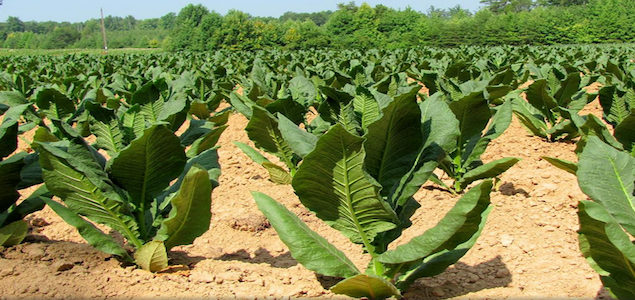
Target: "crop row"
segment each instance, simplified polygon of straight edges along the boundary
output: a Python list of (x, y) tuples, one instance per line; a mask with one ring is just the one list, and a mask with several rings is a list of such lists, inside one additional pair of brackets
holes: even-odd
[[(22, 242), (29, 228), (23, 217), (48, 205), (92, 246), (153, 272), (167, 267), (170, 248), (191, 243), (209, 228), (212, 191), (220, 175), (216, 144), (234, 111), (250, 120), (245, 130), (257, 149), (241, 143), (235, 145), (269, 172), (271, 182), (291, 185), (303, 205), (356, 244), (360, 244), (372, 260), (365, 271), (360, 271), (343, 253), (305, 225), (299, 218), (269, 196), (254, 191), (254, 199), (297, 261), (321, 275), (345, 278), (331, 289), (335, 293), (375, 299), (398, 297), (418, 278), (437, 275), (456, 262), (472, 247), (483, 229), (491, 209), (489, 195), (499, 176), (520, 160), (508, 156), (487, 162), (480, 160), (488, 145), (508, 128), (514, 114), (530, 133), (551, 142), (576, 140), (579, 163), (546, 157), (552, 164), (578, 176), (580, 187), (593, 201), (581, 201), (579, 210), (581, 251), (600, 274), (604, 284), (618, 299), (635, 297), (635, 256), (629, 235), (635, 235), (635, 210), (633, 204), (635, 177), (635, 97), (633, 51), (627, 48), (581, 46), (573, 47), (474, 48), (383, 51), (220, 52), (203, 54), (9, 56), (0, 58), (6, 70), (0, 73), (0, 108), (4, 114), (0, 132), (0, 187), (0, 242), (7, 247)], [(437, 225), (402, 245), (390, 246), (412, 223), (410, 219), (420, 205), (413, 194), (429, 180), (461, 198)], [(578, 113), (589, 103), (598, 97), (604, 113), (602, 118)], [(35, 132), (29, 151), (16, 152), (18, 141), (27, 132)], [(102, 224), (120, 233), (126, 241), (122, 245), (93, 224)], [(261, 150), (279, 158), (281, 165), (266, 159)], [(449, 185), (439, 179), (437, 169), (453, 180)], [(21, 195), (21, 190), (38, 185), (32, 195)]]

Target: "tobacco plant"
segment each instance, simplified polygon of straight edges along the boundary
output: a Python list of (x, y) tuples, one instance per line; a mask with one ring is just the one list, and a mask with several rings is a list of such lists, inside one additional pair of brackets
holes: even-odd
[(399, 237), (404, 229), (412, 225), (410, 219), (420, 205), (412, 196), (428, 179), (444, 153), (443, 149), (452, 143), (451, 132), (445, 128), (445, 119), (453, 114), (446, 106), (437, 105), (434, 101), (417, 102), (413, 93), (410, 97), (398, 97), (386, 106), (377, 120), (368, 125), (366, 133), (362, 136), (348, 130), (341, 124), (336, 124), (318, 140), (314, 148), (304, 159), (292, 181), (292, 185), (302, 204), (333, 228), (337, 229), (353, 243), (362, 245), (364, 250), (372, 259), (364, 273), (340, 251), (318, 234), (310, 229), (294, 214), (271, 198), (261, 193), (253, 193), (256, 203), (289, 248), (293, 257), (309, 269), (324, 275), (345, 278), (330, 290), (357, 298), (381, 299), (400, 296), (418, 278), (437, 275), (460, 259), (472, 246), (481, 232), (490, 209), (489, 200), (492, 182), (487, 180), (469, 190), (436, 226), (393, 250), (388, 250), (390, 243)]
[(595, 98), (596, 94), (589, 93), (581, 89), (588, 83), (582, 79), (578, 71), (567, 75), (560, 79), (558, 77), (552, 76), (535, 80), (526, 90), (527, 100), (517, 97), (512, 100), (514, 113), (518, 118), (523, 126), (534, 135), (541, 137), (550, 141), (565, 140), (570, 140), (579, 136), (579, 130), (571, 120), (570, 114), (580, 111), (587, 104)]
[[(512, 114), (512, 104), (507, 101), (495, 108), (491, 108), (483, 92), (473, 92), (456, 101), (450, 101), (448, 105), (443, 101), (436, 101), (439, 105), (443, 105), (453, 112), (453, 116), (448, 116), (446, 125), (452, 132), (453, 143), (446, 151), (445, 155), (439, 166), (454, 182), (452, 187), (447, 187), (450, 191), (460, 193), (470, 184), (478, 180), (497, 177), (517, 163), (520, 159), (512, 157), (503, 158), (484, 164), (480, 157), (485, 151), (490, 142), (500, 136), (510, 126)], [(436, 94), (426, 101), (431, 101), (435, 98), (442, 98), (441, 94)], [(437, 178), (433, 177), (436, 182), (444, 186), (446, 185)]]
[[(166, 268), (168, 264), (167, 252), (174, 246), (189, 244), (208, 229), (211, 216), (211, 191), (219, 176), (216, 149), (212, 148), (187, 156), (179, 138), (164, 124), (151, 125), (127, 145), (107, 160), (83, 139), (74, 129), (62, 122), (55, 122), (56, 126), (65, 136), (64, 140), (57, 142), (39, 142), (40, 161), (46, 185), (51, 192), (62, 200), (63, 204), (47, 199), (47, 204), (68, 223), (77, 228), (86, 241), (101, 251), (121, 257), (125, 261), (133, 261), (142, 268), (153, 272)], [(84, 217), (95, 223), (104, 224), (122, 235), (130, 246), (136, 249), (133, 260), (122, 245), (90, 223)]]

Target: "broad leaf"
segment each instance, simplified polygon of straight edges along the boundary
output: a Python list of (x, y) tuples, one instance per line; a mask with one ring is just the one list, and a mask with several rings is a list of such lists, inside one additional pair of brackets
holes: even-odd
[(128, 205), (115, 191), (111, 185), (100, 177), (89, 167), (80, 164), (80, 169), (68, 162), (77, 158), (52, 146), (45, 144), (40, 144), (40, 160), (46, 185), (50, 192), (64, 201), (71, 210), (98, 223), (105, 224), (121, 233), (136, 246), (140, 246), (137, 239), (137, 225), (130, 214)]
[(73, 101), (59, 91), (55, 89), (51, 89), (49, 88), (38, 92), (36, 100), (37, 106), (47, 114), (49, 118), (53, 119), (64, 120), (70, 117), (74, 114), (76, 110), (75, 105)]
[(22, 220), (18, 220), (7, 225), (3, 227), (0, 227), (0, 246), (5, 247), (10, 247), (18, 244), (22, 242), (27, 235), (28, 229), (28, 223)]
[(507, 157), (505, 158), (499, 159), (480, 166), (473, 169), (469, 171), (462, 176), (457, 183), (461, 190), (465, 189), (469, 184), (475, 181), (482, 179), (493, 178), (499, 176), (510, 168), (515, 164), (520, 161), (520, 158)]
[(270, 163), (270, 161), (262, 155), (259, 151), (244, 143), (235, 141), (232, 143), (237, 146), (244, 153), (255, 162), (258, 164)]
[(91, 102), (86, 102), (85, 107), (89, 112), (93, 120), (91, 123), (91, 132), (97, 137), (97, 145), (101, 148), (106, 150), (111, 157), (117, 154), (124, 146), (124, 136), (121, 123), (115, 111)]
[(610, 146), (603, 143), (596, 137), (589, 137), (589, 140), (580, 157), (579, 168), (577, 174), (580, 187), (585, 194), (598, 203), (605, 207), (608, 212), (631, 234), (635, 234), (635, 210), (633, 204), (634, 199), (633, 195), (635, 178), (635, 159), (627, 153), (619, 151)]
[(633, 108), (630, 114), (625, 118), (615, 127), (614, 134), (615, 138), (624, 146), (624, 149), (630, 152), (631, 156), (635, 156), (635, 108)]
[(341, 232), (355, 243), (363, 243), (367, 245), (371, 242), (377, 234), (394, 228), (397, 218), (387, 203), (379, 198), (379, 186), (364, 172), (363, 167), (365, 152), (362, 146), (364, 139), (352, 135), (339, 125), (335, 125), (326, 135), (322, 136), (316, 145), (316, 149), (305, 158), (293, 180), (293, 186), (302, 203), (328, 224)]
[(456, 101), (451, 102), (449, 106), (459, 122), (459, 127), (460, 137), (458, 141), (458, 147), (463, 148), (471, 138), (477, 135), (480, 136), (487, 125), (492, 115), (488, 104), (482, 92), (474, 92)]
[(288, 171), (283, 168), (277, 165), (270, 162), (265, 162), (261, 165), (268, 171), (271, 181), (277, 184), (281, 184), (285, 185), (290, 184), (292, 183), (292, 179), (291, 174), (290, 175)]
[(571, 174), (576, 175), (578, 169), (578, 165), (576, 163), (569, 161), (557, 158), (543, 156), (542, 158), (556, 167), (565, 171)]
[(221, 135), (228, 127), (228, 125), (224, 125), (222, 126), (216, 127), (206, 134), (200, 138), (195, 141), (190, 148), (186, 153), (187, 157), (193, 157), (198, 155), (203, 152), (216, 146), (219, 140)]
[(0, 212), (4, 212), (16, 202), (19, 198), (20, 194), (16, 189), (17, 185), (21, 182), (20, 172), (25, 165), (24, 158), (28, 153), (22, 152), (0, 162)]
[(314, 149), (318, 139), (318, 137), (310, 133), (303, 130), (298, 126), (282, 114), (278, 114), (278, 128), (283, 138), (288, 144), (295, 154), (302, 158), (309, 154)]
[(147, 243), (142, 247), (135, 252), (134, 256), (136, 264), (144, 270), (152, 272), (157, 272), (162, 270), (168, 267), (167, 249), (162, 241), (152, 241)]
[(390, 264), (398, 264), (411, 262), (419, 260), (438, 252), (445, 250), (453, 250), (458, 246), (471, 239), (480, 232), (483, 223), (486, 219), (489, 213), (490, 193), (493, 186), (492, 182), (488, 180), (470, 189), (441, 220), (438, 224), (421, 235), (414, 238), (407, 243), (382, 254), (377, 258), (380, 262)]
[(298, 217), (276, 201), (264, 194), (256, 192), (251, 192), (259, 208), (267, 218), (278, 234), (280, 238), (287, 246), (295, 259), (308, 269), (327, 276), (340, 277), (348, 277), (356, 275), (360, 273), (353, 263), (339, 250), (332, 245), (325, 239), (316, 233), (303, 223)]
[(293, 152), (286, 141), (283, 138), (278, 128), (278, 121), (273, 115), (264, 109), (254, 105), (252, 118), (245, 129), (250, 139), (254, 142), (257, 147), (261, 148), (270, 153), (274, 154), (282, 159), (290, 169), (295, 167), (292, 161), (293, 157)]
[(207, 231), (209, 227), (211, 216), (211, 195), (212, 187), (207, 170), (197, 166), (193, 166), (188, 172), (180, 186), (178, 193), (170, 200), (172, 207), (168, 218), (164, 220), (154, 240), (164, 240), (166, 249), (170, 249), (175, 246), (190, 244), (198, 237)]
[(593, 268), (599, 273), (605, 288), (610, 291), (613, 296), (620, 299), (631, 299), (635, 297), (635, 248), (629, 236), (609, 213), (608, 211), (599, 204), (588, 201), (580, 201), (578, 214), (580, 222), (580, 246), (583, 254), (587, 259)]
[(521, 123), (529, 132), (538, 137), (547, 138), (546, 132), (547, 128), (546, 119), (545, 121), (544, 117), (541, 112), (532, 106), (526, 101), (520, 98), (516, 98), (511, 100), (512, 101), (513, 111)]
[(401, 294), (397, 288), (392, 283), (385, 279), (374, 275), (360, 274), (341, 281), (330, 289), (334, 294), (342, 294), (356, 298), (368, 298), (369, 300), (384, 299), (392, 297), (401, 298)]
[(186, 158), (179, 139), (163, 125), (156, 125), (147, 129), (141, 137), (133, 141), (109, 162), (112, 176), (117, 183), (128, 191), (133, 204), (140, 207), (142, 211), (150, 207), (149, 203), (175, 179), (180, 175), (186, 163)]
[(67, 223), (76, 228), (81, 236), (92, 246), (102, 252), (118, 256), (128, 261), (132, 261), (126, 250), (116, 242), (114, 238), (106, 234), (89, 222), (85, 220), (74, 212), (61, 204), (50, 199), (44, 199), (47, 205)]
[(366, 153), (365, 164), (366, 171), (377, 180), (382, 187), (382, 194), (387, 195), (399, 181), (411, 168), (416, 159), (422, 145), (421, 113), (415, 97), (407, 97), (403, 96), (396, 99), (383, 110), (383, 117), (368, 126), (365, 138), (364, 149)]

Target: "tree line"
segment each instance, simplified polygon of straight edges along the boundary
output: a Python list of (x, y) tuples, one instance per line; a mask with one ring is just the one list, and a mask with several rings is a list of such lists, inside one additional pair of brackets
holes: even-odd
[[(105, 17), (105, 23), (110, 48), (161, 48), (172, 51), (190, 50), (205, 51), (224, 49), (235, 50), (252, 50), (278, 48), (291, 49), (364, 49), (377, 48), (390, 49), (411, 47), (421, 45), (442, 47), (468, 45), (484, 46), (505, 44), (512, 45), (534, 45), (635, 42), (635, 0), (481, 0), (484, 7), (474, 13), (459, 6), (447, 9), (430, 8), (424, 13), (409, 8), (398, 10), (382, 5), (371, 6), (366, 3), (359, 5), (353, 2), (337, 4), (337, 10), (312, 13), (287, 12), (278, 18), (252, 16), (244, 12), (232, 10), (222, 15), (202, 5), (187, 5), (178, 14), (170, 13), (158, 18), (137, 20), (133, 17)], [(16, 17), (10, 17), (0, 25), (0, 47), (8, 48), (52, 49), (57, 48), (102, 48), (99, 19), (78, 23), (38, 22), (24, 22)]]

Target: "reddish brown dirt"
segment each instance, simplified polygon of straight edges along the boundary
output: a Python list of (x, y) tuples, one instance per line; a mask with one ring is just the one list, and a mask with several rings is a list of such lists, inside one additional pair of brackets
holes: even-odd
[[(325, 287), (334, 284), (331, 280), (317, 276), (297, 263), (258, 210), (249, 191), (263, 192), (283, 203), (314, 229), (343, 251), (363, 270), (368, 260), (360, 248), (310, 214), (300, 205), (290, 186), (276, 185), (268, 181), (266, 171), (252, 162), (233, 145), (232, 141), (249, 142), (244, 129), (248, 122), (240, 114), (230, 118), (230, 126), (221, 138), (219, 154), (223, 174), (220, 179), (220, 186), (213, 191), (213, 217), (210, 230), (191, 245), (176, 248), (171, 254), (172, 270), (158, 274), (153, 274), (122, 264), (112, 257), (97, 251), (86, 244), (73, 228), (67, 225), (48, 208), (27, 218), (34, 229), (23, 244), (0, 250), (0, 299), (53, 298), (125, 299), (134, 298), (245, 298), (249, 299), (312, 298), (347, 298), (330, 293)], [(540, 157), (547, 155), (576, 161), (572, 143), (549, 143), (527, 134), (515, 119), (507, 132), (493, 142), (483, 157), (485, 162), (508, 156), (515, 156), (523, 159), (502, 176), (500, 190), (492, 193), (493, 210), (477, 243), (460, 262), (441, 275), (416, 282), (404, 296), (409, 299), (500, 299), (571, 298), (584, 299), (607, 298), (597, 274), (590, 268), (578, 250), (576, 208), (578, 200), (587, 198), (579, 189), (575, 177), (552, 166)], [(414, 217), (414, 224), (398, 242), (402, 243), (435, 224), (456, 201), (456, 197), (428, 183), (414, 196), (423, 206)], [(597, 112), (597, 107), (589, 107), (591, 111)]]

